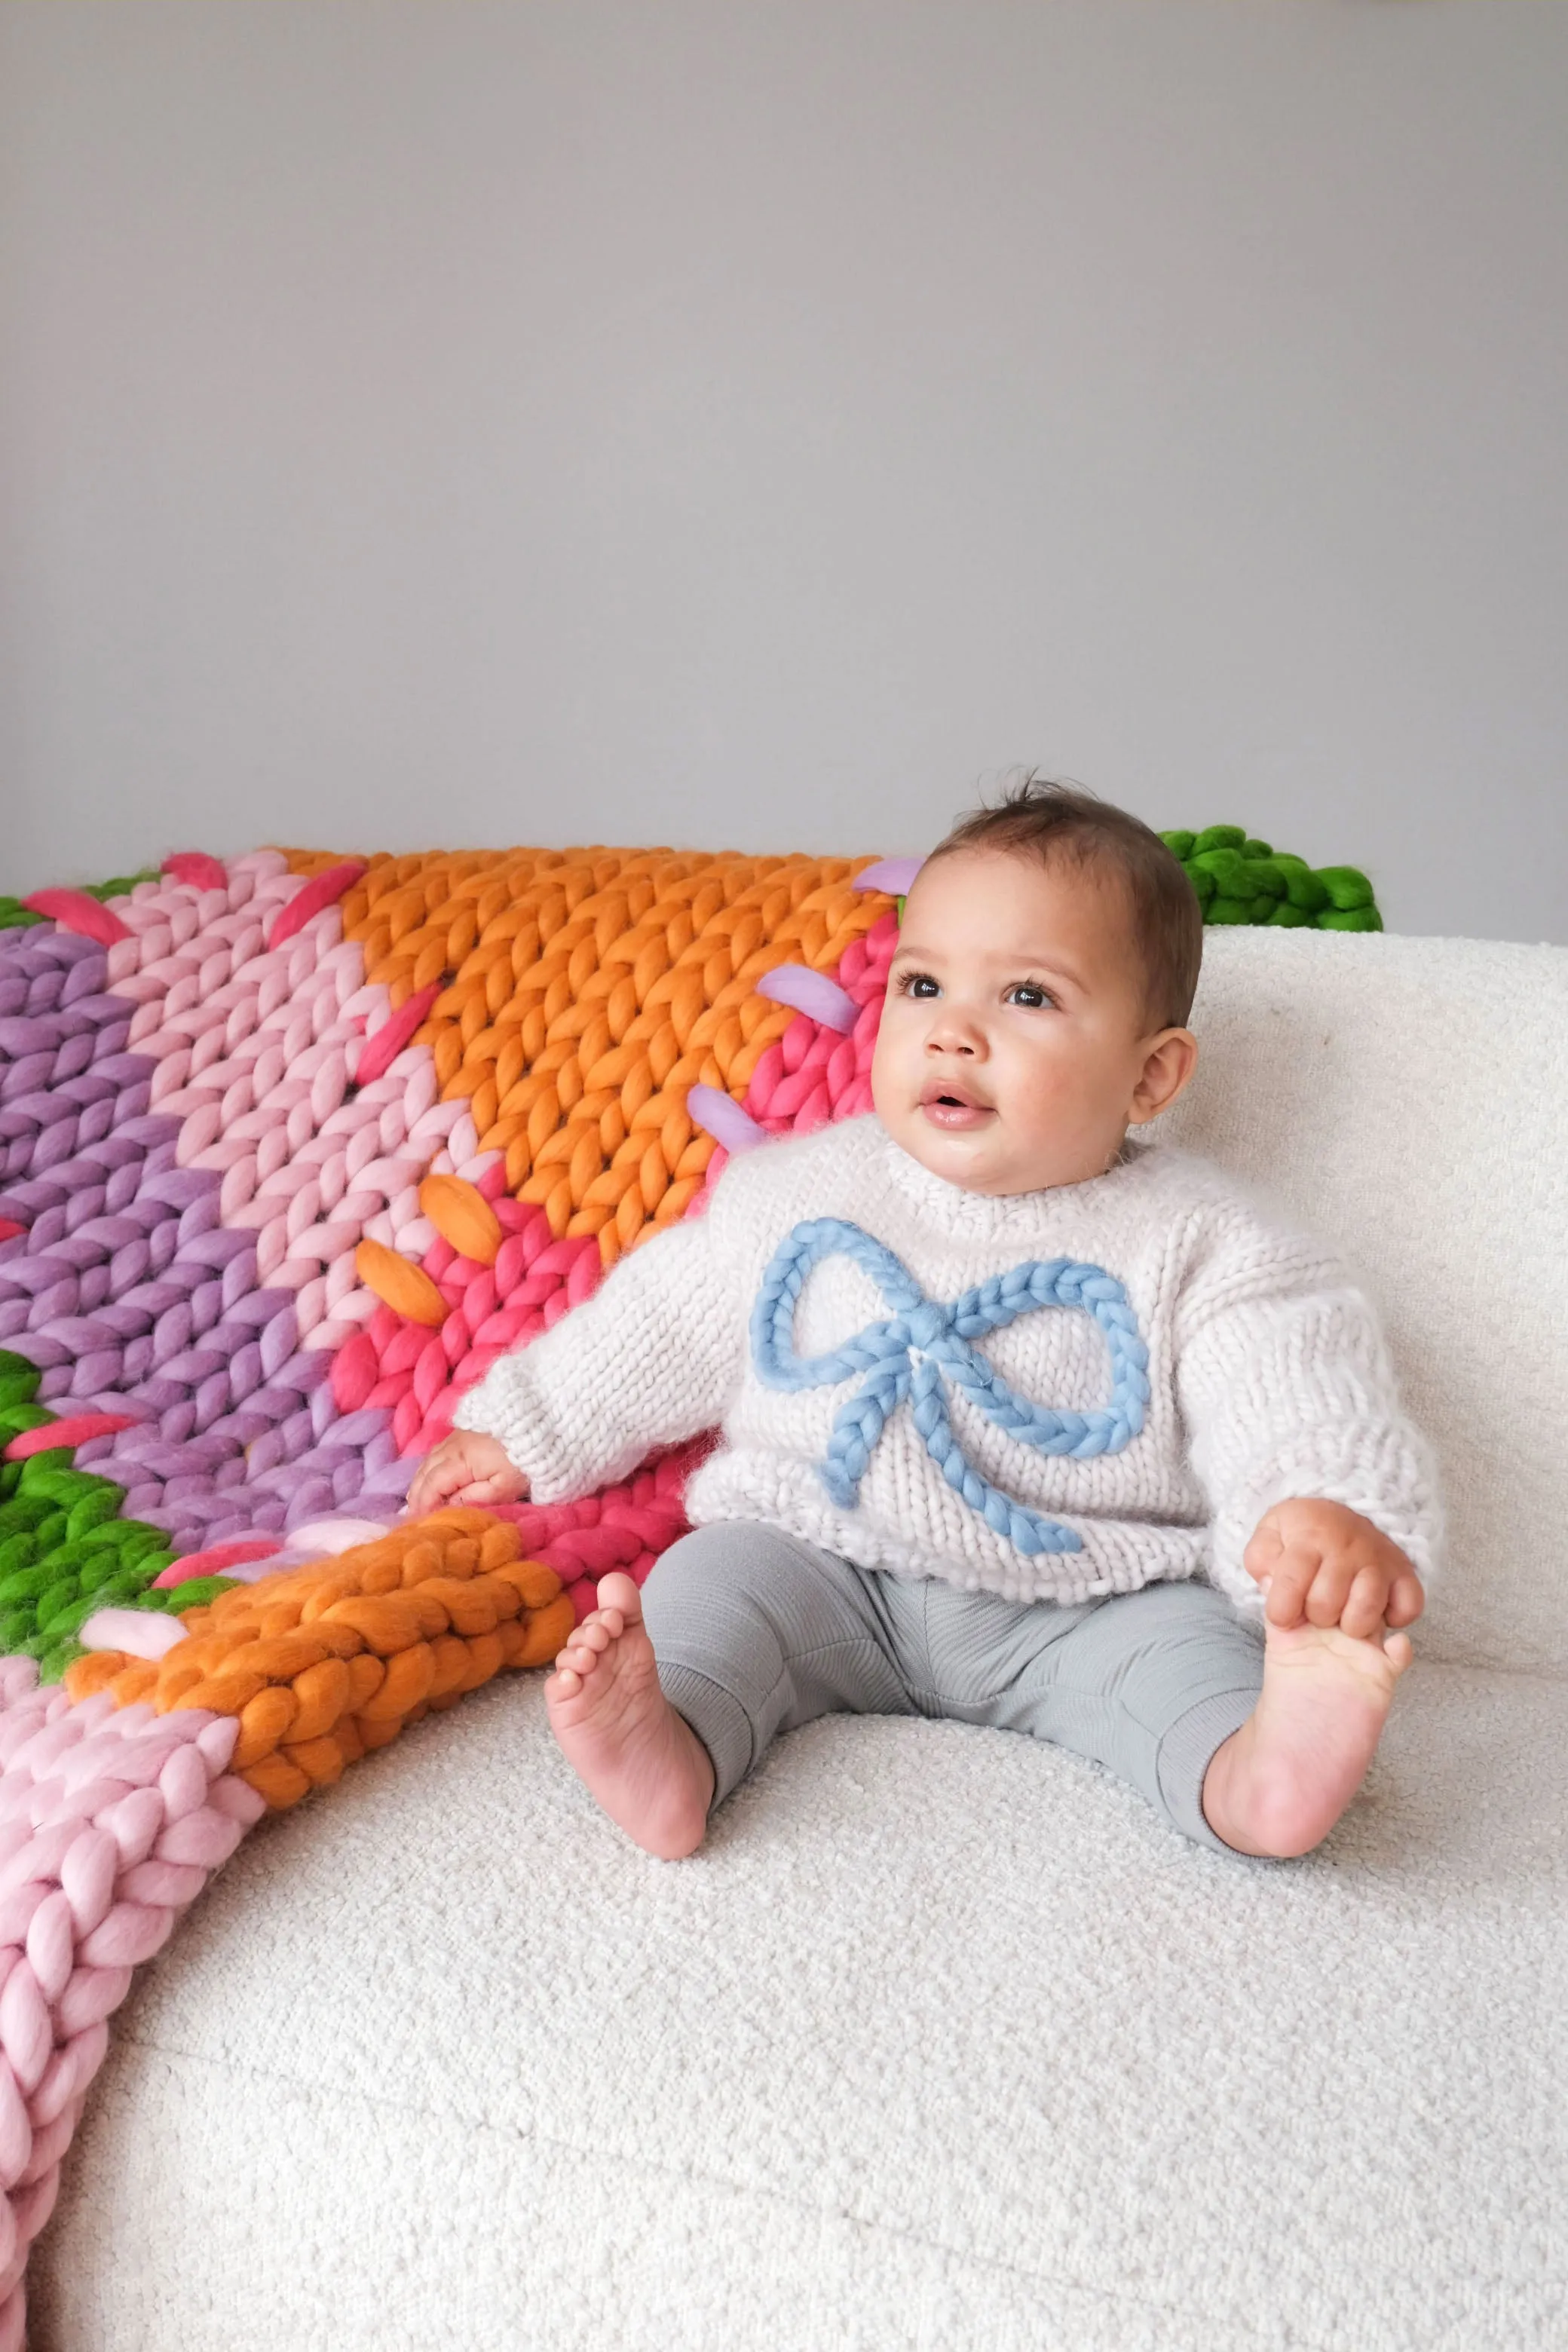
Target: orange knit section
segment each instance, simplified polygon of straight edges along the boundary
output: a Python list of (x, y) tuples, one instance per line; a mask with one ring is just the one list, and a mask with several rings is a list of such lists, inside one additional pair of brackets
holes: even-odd
[[(763, 972), (788, 961), (826, 971), (892, 903), (882, 892), (852, 890), (853, 876), (874, 860), (589, 848), (369, 856), (365, 872), (341, 900), (344, 937), (363, 944), (367, 980), (387, 985), (394, 1007), (432, 984), (442, 990), (416, 1039), (431, 1045), (443, 1097), (468, 1100), (481, 1150), (503, 1150), (508, 1190), (544, 1208), (555, 1236), (595, 1234), (605, 1266), (644, 1233), (679, 1218), (699, 1188), (715, 1145), (687, 1116), (687, 1088), (700, 1082), (742, 1098), (758, 1058), (795, 1016), (754, 991)], [(342, 853), (286, 851), (292, 867), (307, 877), (340, 862)]]
[(521, 1559), (516, 1529), (483, 1511), (456, 1507), (397, 1528), (375, 1541), (221, 1594), (211, 1604), (182, 1613), (188, 1635), (154, 1664), (120, 1652), (91, 1652), (68, 1668), (65, 1685), (75, 1701), (107, 1689), (119, 1706), (150, 1702), (160, 1713), (194, 1706), (239, 1717), (233, 1767), (276, 1810), (285, 1810), (431, 1710), (447, 1708), (505, 1666), (531, 1667), (551, 1662), (576, 1622), (574, 1609), (552, 1569)]

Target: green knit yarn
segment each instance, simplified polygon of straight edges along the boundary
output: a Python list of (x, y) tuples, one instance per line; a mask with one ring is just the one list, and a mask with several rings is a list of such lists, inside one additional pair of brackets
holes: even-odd
[(1274, 851), (1269, 844), (1251, 837), (1238, 825), (1214, 825), (1198, 834), (1182, 830), (1164, 832), (1161, 837), (1184, 866), (1201, 904), (1205, 924), (1259, 924), (1362, 931), (1380, 931), (1384, 926), (1368, 877), (1357, 867), (1340, 866), (1313, 869), (1299, 857)]
[[(58, 1681), (82, 1648), (77, 1638), (81, 1624), (99, 1608), (113, 1605), (161, 1610), (190, 1607), (195, 1585), (154, 1591), (153, 1580), (174, 1559), (163, 1530), (119, 1516), (125, 1489), (104, 1477), (73, 1468), (70, 1448), (43, 1449), (21, 1463), (0, 1463), (0, 1654), (24, 1654), (37, 1660), (43, 1681)], [(0, 1449), (25, 1430), (47, 1426), (58, 1417), (35, 1402), (40, 1374), (35, 1366), (13, 1351), (0, 1349)]]
[(114, 877), (99, 884), (83, 886), (87, 895), (105, 902), (112, 897), (127, 896), (142, 883), (161, 880), (161, 867), (148, 867), (131, 875)]
[(167, 1605), (180, 1612), (199, 1606), (205, 1606), (224, 1592), (237, 1587), (241, 1580), (215, 1574), (209, 1577), (191, 1578), (173, 1591)]

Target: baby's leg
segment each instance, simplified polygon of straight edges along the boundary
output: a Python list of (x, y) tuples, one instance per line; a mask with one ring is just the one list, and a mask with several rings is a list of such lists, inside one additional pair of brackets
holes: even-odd
[(564, 1753), (601, 1807), (646, 1851), (670, 1860), (689, 1853), (701, 1843), (710, 1812), (755, 1765), (777, 1734), (830, 1711), (909, 1713), (911, 1703), (890, 1661), (880, 1611), (880, 1580), (779, 1529), (757, 1521), (717, 1523), (684, 1537), (657, 1561), (640, 1594), (627, 1576), (608, 1576), (599, 1584), (599, 1607), (565, 1643), (545, 1691), (553, 1730)]
[(1409, 1644), (1395, 1635), (1389, 1649), (1330, 1629), (1263, 1630), (1215, 1589), (1195, 1581), (1160, 1582), (1079, 1609), (1014, 1609), (986, 1599), (993, 1621), (942, 1622), (975, 1601), (932, 1594), (933, 1652), (946, 1661), (944, 1711), (1044, 1737), (1098, 1761), (1133, 1784), (1186, 1835), (1211, 1846), (1276, 1858), (1300, 1856), (1320, 1843), (1350, 1803), (1371, 1761)]
[(927, 1608), (931, 1653), (942, 1714), (1018, 1731), (1066, 1747), (1130, 1782), (1184, 1835), (1216, 1850), (1226, 1843), (1205, 1816), (1202, 1791), (1211, 1758), (1255, 1711), (1263, 1678), (1263, 1643), (1224, 1595), (1204, 1584), (1158, 1581), (1134, 1592), (1078, 1606), (1021, 1605), (933, 1585)]

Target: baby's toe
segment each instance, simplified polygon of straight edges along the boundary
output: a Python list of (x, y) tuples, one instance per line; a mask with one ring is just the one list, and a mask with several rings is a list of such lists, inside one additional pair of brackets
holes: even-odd
[(638, 1592), (635, 1580), (623, 1571), (616, 1570), (608, 1572), (597, 1586), (597, 1597), (602, 1609), (614, 1609), (621, 1614), (625, 1622), (631, 1622), (639, 1612)]

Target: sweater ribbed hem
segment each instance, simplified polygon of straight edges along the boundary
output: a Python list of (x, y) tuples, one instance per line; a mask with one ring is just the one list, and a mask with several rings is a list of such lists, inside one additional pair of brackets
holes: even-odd
[(737, 1447), (722, 1447), (702, 1464), (689, 1483), (684, 1499), (688, 1518), (694, 1527), (730, 1519), (760, 1518), (867, 1569), (950, 1583), (963, 1590), (991, 1592), (1009, 1601), (1071, 1606), (1138, 1590), (1153, 1580), (1180, 1580), (1203, 1572), (1208, 1550), (1207, 1529), (1151, 1523), (1063, 1519), (1081, 1536), (1079, 1551), (1026, 1556), (999, 1539), (976, 1517), (967, 1554), (936, 1552), (863, 1509), (841, 1512), (828, 1500), (812, 1466)]

